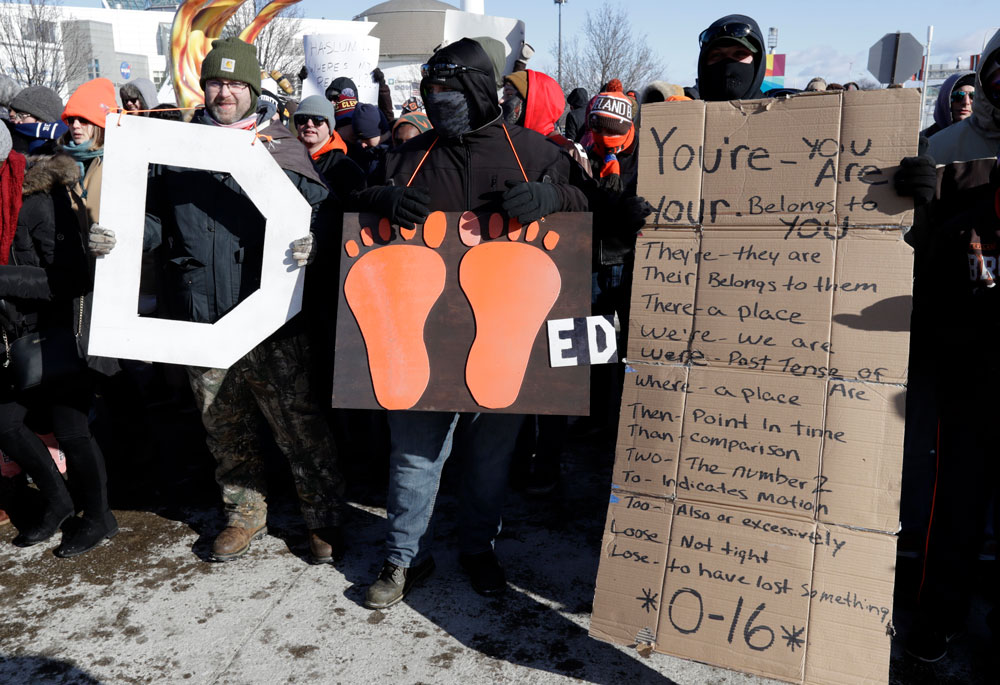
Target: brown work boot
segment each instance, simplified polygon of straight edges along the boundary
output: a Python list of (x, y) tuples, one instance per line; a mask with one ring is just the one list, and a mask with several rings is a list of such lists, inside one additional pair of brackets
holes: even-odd
[(263, 537), (266, 533), (266, 523), (256, 528), (247, 528), (235, 526), (229, 526), (222, 530), (214, 541), (211, 555), (214, 560), (222, 562), (234, 560), (246, 554), (250, 547), (250, 543)]
[(343, 557), (345, 546), (342, 529), (338, 526), (333, 526), (309, 530), (309, 562), (313, 564), (323, 564), (338, 561)]

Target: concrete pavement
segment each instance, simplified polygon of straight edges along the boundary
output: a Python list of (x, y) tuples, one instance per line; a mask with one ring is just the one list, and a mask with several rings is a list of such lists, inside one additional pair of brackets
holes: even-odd
[[(379, 488), (357, 488), (351, 505), (349, 554), (338, 567), (307, 565), (305, 533), (289, 492), (280, 489), (272, 498), (268, 535), (243, 559), (226, 564), (205, 562), (211, 539), (223, 523), (211, 497), (192, 497), (182, 506), (116, 510), (122, 531), (114, 540), (84, 557), (62, 561), (51, 554), (55, 543), (20, 550), (9, 544), (16, 531), (0, 528), (0, 684), (9, 685), (192, 683), (204, 684), (349, 683), (677, 683), (682, 685), (763, 683), (771, 681), (657, 654), (641, 659), (634, 650), (602, 643), (587, 635), (611, 463), (609, 452), (580, 442), (570, 446), (561, 489), (547, 500), (511, 495), (503, 532), (497, 546), (512, 586), (504, 599), (487, 600), (474, 593), (459, 570), (453, 546), (456, 510), (449, 478), (438, 506), (435, 574), (403, 603), (382, 612), (361, 607), (364, 589), (380, 568), (385, 511), (377, 505), (385, 495)], [(894, 656), (892, 682), (987, 683), (982, 653), (988, 649), (985, 627), (980, 625), (951, 659), (937, 666), (917, 666)], [(906, 609), (897, 605), (896, 625), (906, 624)], [(903, 578), (899, 590), (910, 593), (912, 582)], [(985, 605), (980, 601), (976, 621), (981, 621)]]

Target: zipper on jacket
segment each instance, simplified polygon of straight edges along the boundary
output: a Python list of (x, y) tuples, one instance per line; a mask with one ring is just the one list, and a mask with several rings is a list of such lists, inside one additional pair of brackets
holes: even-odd
[(472, 210), (471, 201), (471, 186), (472, 176), (471, 172), (472, 158), (468, 145), (464, 145), (466, 156), (466, 210)]

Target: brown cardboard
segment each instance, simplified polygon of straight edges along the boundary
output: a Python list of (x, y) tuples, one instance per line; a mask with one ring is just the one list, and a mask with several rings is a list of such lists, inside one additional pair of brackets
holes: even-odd
[[(625, 377), (611, 495), (595, 595), (591, 635), (624, 644), (650, 644), (656, 651), (793, 682), (822, 683), (887, 682), (912, 282), (912, 253), (900, 231), (912, 221), (911, 202), (895, 196), (890, 180), (898, 159), (916, 152), (917, 93), (898, 91), (812, 95), (785, 100), (733, 103), (669, 103), (644, 108), (639, 188), (657, 210), (637, 240)], [(679, 145), (695, 146), (702, 139), (701, 182), (673, 164)]]
[[(344, 286), (352, 271), (366, 267), (365, 259), (384, 250), (408, 249), (411, 257), (387, 259), (388, 265), (369, 268), (373, 284), (363, 292), (368, 298), (358, 310), (395, 313), (399, 309), (420, 309), (410, 301), (428, 287), (427, 279), (406, 274), (406, 268), (416, 257), (431, 255), (442, 264), (443, 288), (431, 304), (423, 304), (426, 315), (422, 326), (395, 324), (395, 315), (381, 317), (388, 321), (375, 341), (393, 340), (393, 356), (421, 347), (426, 350), (425, 365), (429, 367), (425, 389), (415, 395), (411, 410), (485, 411), (468, 384), (473, 345), (482, 330), (504, 337), (502, 348), (527, 351), (525, 364), (515, 369), (524, 375), (508, 374), (516, 392), (512, 404), (488, 409), (513, 413), (581, 415), (589, 413), (589, 367), (550, 367), (544, 320), (585, 316), (590, 313), (591, 267), (591, 215), (584, 213), (557, 213), (529, 227), (511, 226), (499, 215), (483, 215), (475, 226), (480, 230), (474, 241), (460, 232), (461, 212), (444, 213), (443, 237), (436, 248), (425, 244), (422, 225), (412, 234), (400, 233), (398, 227), (390, 227), (388, 240), (378, 236), (379, 217), (346, 213), (340, 255), (340, 280), (332, 404), (337, 407), (381, 409), (371, 372), (372, 356)], [(480, 295), (474, 304), (461, 283), (460, 272), (472, 257), (485, 250), (519, 248), (519, 258), (508, 263), (487, 301)], [(525, 323), (523, 299), (537, 295), (539, 280), (555, 267), (559, 278), (558, 296), (548, 313)], [(539, 275), (539, 264), (521, 258), (525, 254), (542, 256), (541, 267), (548, 271)], [(362, 237), (363, 227), (375, 229), (369, 246)], [(489, 221), (496, 221), (500, 228), (496, 236), (489, 235)], [(351, 242), (360, 253), (353, 257), (346, 248)], [(403, 278), (393, 278), (396, 272), (403, 272)], [(396, 378), (389, 385), (403, 385)], [(559, 240), (547, 242), (555, 234)]]
[(833, 235), (844, 226), (909, 226), (912, 222), (912, 202), (896, 195), (890, 182), (899, 160), (917, 146), (919, 92), (911, 89), (894, 89), (890, 91), (819, 93), (780, 99), (705, 103), (700, 101), (659, 103), (642, 107), (638, 191), (655, 209), (648, 226), (783, 226), (796, 233)]
[(645, 106), (642, 111), (642, 125), (639, 133), (638, 194), (644, 196), (655, 209), (655, 213), (648, 221), (649, 225), (673, 226), (695, 226), (701, 223), (701, 162), (705, 123), (705, 103), (699, 100), (670, 103), (671, 107)]
[(896, 229), (857, 227), (841, 230), (839, 239), (794, 237), (784, 229), (718, 227), (700, 232), (694, 229), (646, 229), (638, 236), (627, 357), (638, 363), (687, 363), (822, 379), (830, 376), (865, 381), (904, 383), (906, 378), (912, 263), (912, 251)]

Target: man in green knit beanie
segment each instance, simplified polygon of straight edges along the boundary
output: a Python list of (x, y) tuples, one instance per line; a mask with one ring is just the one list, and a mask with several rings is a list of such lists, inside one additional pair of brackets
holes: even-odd
[(214, 40), (211, 50), (203, 61), (200, 82), (205, 94), (205, 104), (209, 114), (219, 124), (230, 126), (255, 117), (258, 98), (261, 89), (260, 80), (261, 69), (257, 57), (257, 47), (234, 37)]

